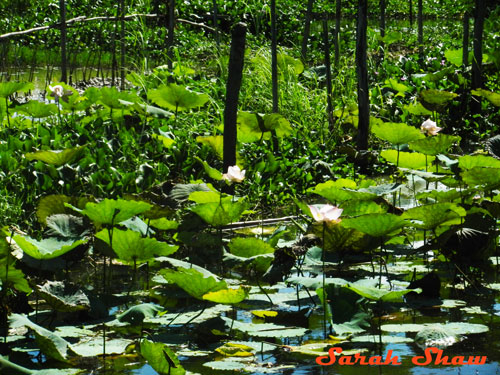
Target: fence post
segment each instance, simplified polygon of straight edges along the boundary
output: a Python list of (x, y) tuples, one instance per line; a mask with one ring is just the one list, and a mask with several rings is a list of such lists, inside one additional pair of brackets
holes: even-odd
[(356, 61), (358, 84), (357, 92), (358, 96), (358, 106), (359, 114), (357, 146), (359, 151), (368, 149), (369, 114), (369, 97), (368, 86), (367, 63), (367, 0), (358, 0), (358, 15), (356, 39)]
[(120, 87), (123, 91), (125, 87), (125, 17), (125, 0), (120, 0), (120, 19), (121, 23), (120, 28), (120, 51), (121, 55), (120, 68)]
[(61, 55), (61, 81), (67, 83), (67, 64), (66, 45), (67, 41), (66, 18), (66, 9), (65, 0), (59, 0), (60, 12), (60, 29), (61, 37), (60, 35)]
[(239, 22), (233, 28), (228, 70), (228, 77), (226, 85), (226, 96), (224, 114), (223, 160), (223, 168), (226, 173), (230, 166), (236, 165), (236, 152), (237, 130), (237, 113), (239, 94), (242, 78), (246, 38), (246, 24)]
[(314, 0), (308, 0), (307, 8), (305, 18), (305, 22), (303, 35), (301, 47), (301, 55), (302, 59), (305, 63), (306, 60), (307, 52), (307, 45), (310, 32), (310, 24), (312, 15), (312, 11)]
[(338, 68), (340, 55), (340, 37), (341, 15), (341, 0), (336, 0), (336, 9), (335, 16), (336, 20), (335, 24), (334, 39), (335, 67)]

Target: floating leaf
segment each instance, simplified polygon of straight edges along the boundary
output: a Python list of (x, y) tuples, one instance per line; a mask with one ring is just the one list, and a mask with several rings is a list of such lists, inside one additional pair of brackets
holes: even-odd
[(33, 258), (40, 260), (43, 260), (56, 258), (72, 250), (78, 246), (87, 243), (88, 239), (76, 240), (78, 241), (70, 240), (61, 240), (54, 238), (49, 238), (38, 241), (28, 236), (14, 235), (13, 240), (23, 251), (25, 253)]
[(148, 318), (152, 318), (156, 316), (160, 312), (164, 310), (162, 306), (156, 305), (152, 303), (146, 303), (142, 304), (133, 306), (115, 317), (121, 322), (125, 322), (129, 323), (133, 325), (139, 325), (143, 323), (144, 319)]
[(91, 336), (81, 340), (76, 344), (72, 344), (72, 349), (79, 355), (83, 357), (93, 357), (100, 356), (106, 353), (106, 355), (117, 354), (121, 355), (125, 353), (127, 349), (127, 347), (134, 343), (132, 340), (122, 339), (123, 338), (110, 339), (106, 339), (105, 351), (104, 349), (102, 336)]
[(426, 137), (421, 133), (420, 129), (408, 125), (404, 123), (399, 123), (381, 122), (374, 125), (371, 129), (372, 133), (378, 137), (391, 143), (391, 144), (398, 145), (408, 143), (415, 140), (420, 139)]
[(159, 272), (167, 281), (174, 283), (185, 291), (190, 295), (195, 298), (202, 300), (204, 295), (210, 292), (228, 288), (225, 281), (218, 281), (213, 277), (206, 277), (200, 272), (194, 269), (189, 269), (179, 268), (177, 271), (165, 269)]
[(252, 347), (242, 344), (232, 343), (228, 342), (214, 350), (226, 357), (247, 357), (255, 355), (251, 352), (254, 350)]
[(226, 326), (245, 333), (253, 337), (281, 338), (290, 337), (301, 337), (305, 335), (308, 331), (307, 329), (303, 328), (283, 326), (272, 323), (262, 323), (258, 324), (241, 322), (225, 317), (220, 317), (226, 322)]
[(25, 154), (26, 159), (31, 160), (39, 160), (51, 165), (60, 166), (66, 164), (76, 157), (79, 156), (85, 147), (86, 146), (81, 146), (74, 148), (70, 148), (62, 150), (50, 150), (38, 151), (33, 153), (29, 153)]
[(278, 312), (276, 311), (262, 310), (253, 310), (249, 312), (253, 313), (251, 314), (259, 318), (264, 319), (267, 317), (271, 317), (273, 318), (277, 316), (278, 314)]
[(451, 146), (455, 143), (459, 143), (462, 138), (458, 136), (454, 136), (443, 134), (437, 134), (439, 135), (426, 137), (409, 143), (409, 147), (413, 150), (421, 153), (427, 155), (434, 155), (446, 153)]
[(398, 150), (383, 150), (379, 155), (396, 166), (397, 165), (402, 168), (407, 168), (417, 170), (426, 168), (431, 166), (435, 158), (434, 156), (427, 156), (423, 154), (416, 152), (407, 152), (399, 151), (399, 158), (398, 155)]
[(249, 293), (249, 288), (241, 286), (237, 289), (223, 289), (207, 293), (202, 296), (203, 299), (206, 300), (217, 303), (228, 304), (232, 305), (237, 304), (241, 302), (247, 298)]
[(441, 327), (446, 330), (450, 330), (453, 334), (458, 335), (463, 335), (484, 333), (489, 331), (489, 329), (486, 325), (480, 324), (476, 324), (461, 322), (452, 322), (450, 323), (431, 323), (409, 324), (385, 324), (381, 326), (381, 330), (387, 332), (392, 332), (396, 333), (401, 332), (419, 332), (423, 327), (432, 326), (437, 326)]
[(174, 253), (178, 248), (178, 246), (168, 244), (164, 242), (161, 242), (153, 238), (144, 237), (138, 232), (130, 230), (122, 230), (114, 228), (112, 232), (112, 245), (108, 230), (103, 230), (96, 234), (96, 238), (101, 239), (109, 245), (111, 244), (113, 250), (117, 255), (120, 260), (128, 262), (144, 262), (156, 256), (167, 256)]
[(184, 111), (189, 109), (203, 106), (209, 99), (208, 94), (200, 94), (189, 90), (184, 87), (171, 83), (171, 84), (159, 86), (159, 88), (148, 92), (148, 99), (161, 107), (176, 111)]
[(347, 228), (353, 228), (359, 231), (374, 237), (380, 237), (388, 235), (400, 230), (405, 224), (405, 220), (399, 216), (387, 213), (374, 213), (360, 216), (353, 218), (343, 220), (342, 225)]
[(153, 342), (149, 340), (142, 340), (140, 344), (140, 354), (147, 360), (149, 365), (157, 372), (161, 375), (184, 375), (186, 372), (175, 354), (168, 346), (160, 342)]
[(207, 362), (203, 363), (203, 366), (211, 368), (213, 370), (230, 371), (234, 371), (241, 370), (247, 367), (247, 364), (239, 362), (229, 361), (209, 361), (211, 362)]
[(260, 239), (253, 237), (249, 237), (245, 238), (241, 237), (237, 237), (232, 240), (228, 245), (231, 253), (237, 256), (242, 257), (248, 258), (257, 255), (265, 254), (269, 254), (274, 252), (274, 248), (267, 243)]
[(393, 291), (382, 288), (371, 287), (357, 283), (352, 283), (345, 286), (345, 287), (366, 298), (371, 300), (387, 302), (393, 302), (402, 301), (402, 296), (410, 292), (419, 291), (418, 289), (406, 289), (397, 291)]

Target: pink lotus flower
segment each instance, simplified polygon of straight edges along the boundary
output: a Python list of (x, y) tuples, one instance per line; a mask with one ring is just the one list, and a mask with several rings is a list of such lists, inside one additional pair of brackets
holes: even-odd
[(429, 119), (428, 119), (422, 123), (421, 128), (421, 132), (426, 134), (427, 135), (437, 135), (437, 134), (442, 128), (436, 126), (436, 122), (433, 121)]
[(246, 171), (245, 170), (241, 170), (237, 165), (233, 166), (228, 167), (228, 172), (222, 175), (222, 179), (227, 181), (230, 184), (234, 182), (238, 183), (243, 181), (244, 180)]
[(315, 221), (320, 222), (324, 222), (328, 223), (332, 222), (340, 222), (339, 218), (344, 210), (331, 205), (323, 205), (319, 208), (315, 205), (308, 205), (311, 213)]

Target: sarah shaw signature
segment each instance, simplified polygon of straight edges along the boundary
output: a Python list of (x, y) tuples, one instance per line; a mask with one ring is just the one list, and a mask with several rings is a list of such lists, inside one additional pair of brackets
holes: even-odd
[[(335, 364), (342, 365), (402, 365), (399, 356), (393, 356), (393, 351), (389, 349), (385, 358), (381, 356), (373, 356), (367, 357), (357, 353), (353, 355), (348, 355), (340, 356), (343, 350), (339, 347), (334, 347), (329, 349), (327, 356), (320, 356), (316, 358), (316, 363), (320, 365), (327, 366)], [(456, 356), (451, 357), (447, 356), (443, 356), (443, 350), (433, 347), (425, 348), (424, 356), (414, 356), (411, 360), (413, 364), (418, 366), (435, 365), (484, 365), (488, 357), (484, 356)], [(433, 358), (432, 353), (438, 354)]]

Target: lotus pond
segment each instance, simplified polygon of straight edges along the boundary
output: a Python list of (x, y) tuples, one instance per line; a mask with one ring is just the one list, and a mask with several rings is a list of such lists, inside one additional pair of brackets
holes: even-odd
[[(329, 76), (322, 32), (335, 22), (316, 18), (311, 23), (307, 56), (297, 48), (303, 40), (298, 34), (306, 4), (282, 6), (278, 37), (279, 51), (274, 59), (268, 47), (270, 26), (268, 2), (225, 2), (219, 9), (234, 20), (248, 19), (249, 29), (238, 100), (234, 135), (228, 135), (225, 117), (231, 39), (221, 28), (218, 43), (201, 24), (206, 4), (196, 1), (178, 3), (179, 19), (201, 14), (194, 22), (178, 22), (170, 65), (164, 52), (165, 30), (135, 16), (130, 18), (126, 34), (118, 36), (118, 22), (98, 24), (100, 29), (127, 45), (127, 62), (116, 72), (115, 40), (98, 39), (89, 23), (68, 31), (73, 55), (73, 84), (58, 81), (53, 61), (58, 59), (59, 30), (47, 29), (46, 46), (32, 52), (33, 40), (22, 37), (3, 42), (2, 74), (0, 82), (0, 375), (126, 374), (291, 374), (500, 374), (500, 268), (498, 239), (500, 211), (500, 69), (499, 7), (491, 2), (484, 26), (482, 84), (474, 87), (469, 55), (463, 50), (472, 46), (467, 24), (476, 4), (468, 1), (423, 2), (432, 22), (426, 19), (423, 42), (417, 42), (416, 26), (396, 13), (408, 11), (408, 2), (387, 1), (391, 21), (383, 31), (374, 20), (367, 32), (369, 88), (369, 148), (358, 148), (361, 117), (356, 96), (355, 9), (346, 3), (336, 47), (342, 52), (332, 65), (334, 79)], [(164, 12), (164, 2), (141, 1), (129, 6), (136, 13)], [(37, 27), (42, 12), (55, 23), (58, 15), (49, 7), (39, 14), (26, 14), (24, 27)], [(87, 15), (97, 16), (116, 5), (103, 0), (88, 6)], [(225, 166), (224, 149), (229, 138), (236, 145), (235, 162)], [(22, 1), (0, 25), (22, 21)], [(122, 89), (106, 86), (121, 73), (127, 71)], [(460, 19), (443, 18), (443, 7), (458, 11)], [(316, 10), (333, 12), (331, 2), (318, 1)], [(74, 2), (67, 12), (81, 11), (84, 2)], [(389, 355), (400, 365), (381, 365)], [(12, 66), (21, 60), (33, 66)], [(279, 97), (270, 87), (279, 85)], [(371, 12), (380, 10), (370, 1)]]

